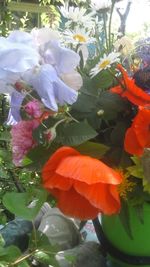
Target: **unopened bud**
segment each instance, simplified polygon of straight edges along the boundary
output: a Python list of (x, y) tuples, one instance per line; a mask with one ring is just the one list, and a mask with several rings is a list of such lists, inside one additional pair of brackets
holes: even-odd
[(45, 138), (48, 143), (53, 141), (56, 137), (56, 130), (54, 126), (53, 128), (51, 128), (45, 131), (44, 134)]
[(97, 114), (99, 116), (103, 115), (104, 113), (104, 109), (103, 111), (102, 109), (98, 111)]

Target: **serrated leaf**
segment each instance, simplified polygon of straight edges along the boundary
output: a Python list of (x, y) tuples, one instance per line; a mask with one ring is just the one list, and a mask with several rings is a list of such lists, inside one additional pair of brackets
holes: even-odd
[(49, 158), (59, 147), (59, 145), (53, 142), (51, 146), (48, 148), (41, 145), (38, 146), (29, 151), (29, 152), (24, 159), (25, 161), (25, 167), (30, 170), (33, 171), (37, 171), (35, 172), (41, 171), (41, 169), (45, 163)]
[(98, 75), (96, 75), (93, 79), (94, 86), (98, 89), (106, 89), (110, 87), (110, 85), (111, 87), (113, 83), (113, 79), (114, 79), (112, 75), (107, 71), (109, 70), (105, 70), (101, 71)]
[[(46, 201), (47, 195), (46, 191), (38, 189), (35, 189), (31, 192), (22, 193), (10, 192), (5, 194), (3, 198), (3, 205), (11, 212), (17, 216), (23, 218), (27, 220), (33, 220), (39, 211), (45, 201)], [(28, 207), (29, 205), (34, 199), (35, 203), (35, 206), (31, 208)]]
[(106, 120), (109, 120), (116, 119), (118, 113), (123, 111), (126, 110), (127, 110), (127, 105), (123, 98), (116, 94), (114, 94), (108, 91), (105, 91), (100, 94), (98, 102), (99, 106), (99, 110), (100, 109), (104, 110), (104, 115), (103, 115)]
[(76, 122), (59, 126), (58, 125), (57, 132), (57, 136), (55, 140), (57, 142), (63, 144), (61, 145), (75, 146), (79, 145), (97, 136), (99, 134), (85, 121), (77, 123)]
[(99, 143), (96, 143), (88, 141), (86, 142), (85, 143), (78, 146), (76, 148), (80, 153), (86, 155), (96, 158), (98, 158), (98, 159), (102, 157), (109, 149), (110, 148), (104, 145)]

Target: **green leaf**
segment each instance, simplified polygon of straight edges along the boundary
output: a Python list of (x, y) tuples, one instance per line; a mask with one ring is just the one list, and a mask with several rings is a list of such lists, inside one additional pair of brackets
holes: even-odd
[(57, 142), (63, 144), (61, 145), (75, 146), (79, 145), (97, 136), (99, 134), (85, 121), (81, 122), (78, 122), (80, 123), (74, 122), (69, 124), (65, 124), (57, 127), (57, 136), (55, 140)]
[(26, 168), (32, 171), (37, 171), (35, 172), (41, 171), (41, 169), (45, 163), (49, 158), (60, 146), (57, 144), (53, 142), (49, 148), (45, 147), (41, 145), (38, 146), (29, 151), (29, 152), (24, 159), (23, 162), (24, 163)]
[(109, 149), (110, 148), (104, 145), (99, 143), (96, 143), (88, 141), (87, 142), (76, 147), (77, 150), (82, 154), (84, 154), (95, 158), (99, 158), (98, 159), (102, 157)]
[(131, 228), (130, 222), (130, 218), (128, 206), (126, 202), (124, 201), (122, 201), (122, 207), (120, 212), (119, 215), (118, 215), (124, 228), (124, 229), (130, 238), (133, 239)]
[(11, 156), (11, 154), (8, 150), (4, 149), (1, 148), (0, 151), (0, 157), (4, 160), (10, 160)]
[(116, 119), (118, 113), (123, 111), (126, 110), (127, 110), (127, 104), (125, 100), (118, 95), (116, 94), (114, 94), (108, 91), (105, 91), (100, 94), (98, 103), (99, 105), (99, 109), (100, 109), (104, 110), (104, 119), (109, 120)]
[(71, 110), (72, 111), (76, 110), (75, 111), (81, 112), (83, 113), (83, 117), (85, 118), (84, 113), (90, 113), (94, 111), (96, 106), (97, 100), (97, 96), (88, 94), (80, 93), (76, 102), (72, 105)]
[(0, 177), (1, 179), (5, 178), (9, 178), (9, 176), (6, 170), (0, 166)]
[(144, 221), (143, 210), (143, 204), (139, 205), (137, 205), (134, 207), (138, 218), (142, 225), (143, 223), (144, 225)]
[(0, 133), (0, 141), (8, 141), (9, 142), (11, 138), (10, 132), (6, 130), (6, 131)]
[(72, 255), (65, 255), (65, 259), (70, 263), (75, 264), (77, 259), (76, 256)]
[[(1, 247), (0, 248), (0, 262), (3, 261), (7, 262), (7, 264), (9, 263), (11, 264), (17, 260), (22, 254), (18, 247), (14, 246), (10, 246), (5, 248)], [(25, 260), (21, 262), (16, 266), (21, 267), (29, 267), (28, 263)], [(6, 264), (5, 266), (7, 266)]]
[(127, 169), (130, 174), (131, 175), (137, 178), (144, 178), (144, 173), (141, 160), (139, 157), (133, 156), (135, 157), (131, 157), (131, 158), (133, 161), (135, 165), (128, 167)]
[(112, 144), (118, 146), (118, 144), (121, 146), (123, 146), (124, 142), (125, 133), (128, 127), (124, 121), (118, 121), (114, 128), (113, 129), (111, 133), (111, 136), (110, 136)]
[(55, 254), (54, 256), (53, 253), (50, 255), (51, 252), (49, 248), (49, 253), (45, 253), (44, 251), (40, 251), (40, 250), (35, 253), (34, 256), (37, 261), (44, 264), (50, 265), (56, 267), (56, 266), (58, 267), (59, 265), (55, 258)]
[[(46, 235), (38, 231), (36, 231), (36, 247), (41, 251), (48, 251), (45, 253), (49, 253), (56, 254), (59, 250), (60, 252), (60, 247), (57, 245), (51, 245), (50, 241)], [(35, 248), (35, 233), (34, 230), (30, 236), (29, 244), (29, 248), (30, 250), (34, 250)]]
[[(5, 194), (3, 198), (3, 205), (11, 212), (17, 216), (23, 218), (27, 220), (33, 220), (39, 211), (43, 204), (46, 200), (47, 196), (47, 194), (45, 190), (35, 189), (33, 191), (24, 193), (20, 193), (10, 192)], [(31, 202), (33, 202), (34, 199), (35, 206), (31, 208), (28, 207)]]
[(83, 85), (81, 89), (80, 88), (81, 95), (83, 92), (83, 94), (91, 96), (98, 96), (98, 92), (97, 88), (94, 83), (92, 79), (91, 78), (91, 77), (86, 76), (82, 75), (83, 81)]
[(5, 244), (5, 242), (3, 237), (0, 233), (0, 247), (3, 247)]
[(109, 70), (104, 70), (102, 71), (92, 79), (93, 82), (95, 87), (98, 89), (106, 89), (110, 87), (111, 85), (112, 87), (113, 82), (113, 78), (111, 74), (107, 71)]

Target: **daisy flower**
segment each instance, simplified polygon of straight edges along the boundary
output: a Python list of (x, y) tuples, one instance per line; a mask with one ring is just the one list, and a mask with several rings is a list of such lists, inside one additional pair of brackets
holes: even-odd
[(71, 43), (75, 45), (82, 44), (86, 44), (91, 43), (95, 41), (95, 38), (91, 37), (90, 36), (90, 32), (86, 31), (85, 29), (79, 28), (75, 28), (75, 29), (71, 31), (72, 30), (66, 30), (64, 33), (65, 42), (67, 43)]
[(68, 7), (68, 5), (65, 5), (59, 9), (62, 15), (69, 20), (71, 20), (66, 23), (68, 27), (72, 22), (79, 24), (77, 25), (81, 24), (86, 25), (86, 26), (91, 24), (92, 22), (92, 16), (96, 13), (94, 12), (86, 13), (87, 11), (86, 9), (82, 7), (82, 8), (72, 6)]
[(118, 58), (120, 55), (120, 53), (113, 52), (109, 53), (111, 54), (105, 55), (105, 53), (103, 57), (99, 62), (90, 72), (91, 77), (94, 77), (95, 76), (101, 71), (111, 67), (112, 64), (119, 61), (119, 58)]
[(98, 0), (91, 0), (91, 6), (94, 10), (99, 11), (97, 10), (102, 10), (109, 9), (111, 5), (111, 1), (109, 0), (100, 0), (102, 1)]

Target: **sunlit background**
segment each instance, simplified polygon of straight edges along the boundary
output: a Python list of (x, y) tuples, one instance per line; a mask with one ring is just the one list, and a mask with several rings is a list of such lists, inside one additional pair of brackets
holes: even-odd
[[(131, 33), (140, 32), (141, 35), (144, 35), (150, 33), (150, 1), (146, 0), (130, 0), (131, 4), (131, 6), (129, 14), (127, 18), (126, 25), (126, 31), (127, 33)], [(123, 13), (128, 2), (129, 2), (128, 0), (124, 0), (119, 2), (118, 2), (117, 6), (120, 7), (120, 11)]]

